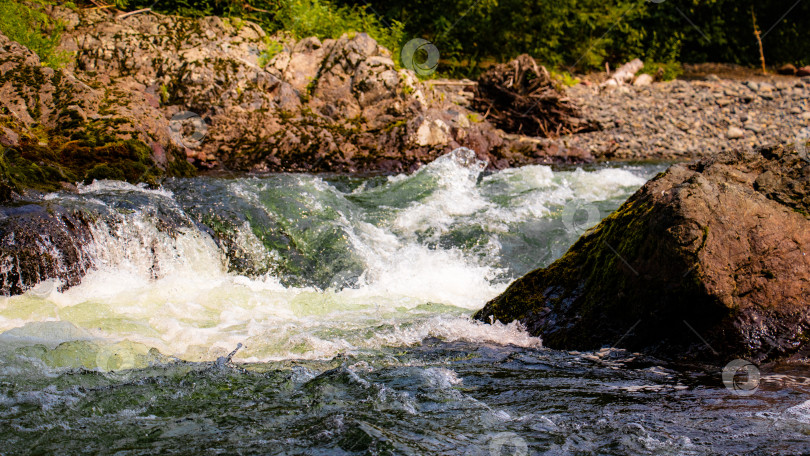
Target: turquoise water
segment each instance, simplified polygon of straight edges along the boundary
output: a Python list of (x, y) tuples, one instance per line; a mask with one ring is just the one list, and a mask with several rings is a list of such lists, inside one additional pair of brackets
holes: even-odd
[(36, 204), (58, 204), (94, 213), (92, 256), (96, 266), (78, 286), (61, 291), (57, 282), (43, 282), (19, 297), (0, 298), (0, 454), (364, 454), (465, 455), (536, 454), (681, 454), (800, 453), (810, 445), (810, 409), (805, 371), (767, 368), (755, 393), (744, 397), (724, 388), (718, 367), (683, 369), (614, 349), (593, 353), (569, 353), (542, 348), (542, 339), (529, 336), (519, 325), (484, 325), (468, 317), (518, 276), (556, 260), (586, 228), (598, 222), (663, 167), (651, 165), (556, 170), (540, 165), (489, 173), (467, 151), (459, 150), (408, 176), (358, 178), (298, 175), (278, 175), (170, 180), (156, 191), (115, 182), (99, 182), (80, 188), (79, 194), (52, 194)]

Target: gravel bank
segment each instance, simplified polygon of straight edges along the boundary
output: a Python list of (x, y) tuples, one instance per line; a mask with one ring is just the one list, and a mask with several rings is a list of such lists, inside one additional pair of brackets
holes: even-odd
[(585, 116), (597, 122), (602, 127), (600, 131), (564, 136), (550, 141), (562, 149), (573, 150), (579, 149), (599, 160), (645, 160), (649, 159), (682, 160), (697, 158), (730, 149), (753, 149), (761, 146), (794, 141), (800, 136), (810, 132), (810, 78), (785, 78), (775, 77), (745, 81), (726, 79), (710, 76), (706, 80), (696, 81), (677, 80), (640, 87), (626, 86), (610, 91), (601, 91), (595, 86), (578, 85), (569, 89), (569, 94), (582, 108)]

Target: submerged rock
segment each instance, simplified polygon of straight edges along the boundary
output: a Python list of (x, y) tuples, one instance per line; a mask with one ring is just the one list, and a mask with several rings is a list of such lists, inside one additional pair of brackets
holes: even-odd
[(547, 268), (535, 270), (518, 280), (474, 316), (479, 320), (521, 321), (533, 335), (541, 335), (545, 345), (552, 348), (586, 350), (609, 346), (636, 350), (671, 359), (698, 360), (744, 356), (755, 361), (807, 356), (810, 316), (810, 163), (793, 148), (779, 146), (755, 152), (728, 152), (690, 164), (677, 164), (647, 183), (619, 209), (581, 237), (564, 256)]
[(87, 252), (85, 247), (93, 241), (87, 214), (77, 211), (72, 211), (56, 205), (46, 204), (40, 205), (30, 204), (17, 207), (0, 207), (0, 295), (13, 295), (21, 293), (48, 279), (57, 279), (64, 288), (78, 284), (93, 264), (92, 258)]

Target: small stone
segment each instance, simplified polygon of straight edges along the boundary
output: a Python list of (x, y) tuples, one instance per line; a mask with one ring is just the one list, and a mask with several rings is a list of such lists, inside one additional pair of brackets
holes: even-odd
[(800, 114), (802, 113), (802, 109), (798, 107), (794, 107), (789, 111), (793, 114)]
[(803, 77), (805, 77), (810, 76), (810, 65), (799, 68), (796, 73), (796, 76)]
[(730, 139), (739, 139), (745, 136), (745, 131), (737, 127), (730, 127), (727, 132), (726, 136)]
[(0, 143), (4, 146), (19, 146), (19, 135), (12, 130), (6, 127), (0, 127)]
[(726, 106), (732, 103), (732, 100), (731, 100), (727, 98), (721, 98), (716, 100), (716, 104), (722, 107), (725, 106)]
[(651, 75), (647, 74), (640, 74), (636, 79), (633, 84), (633, 85), (638, 87), (642, 86), (646, 86), (650, 85), (653, 81), (653, 77)]
[(777, 71), (779, 74), (786, 75), (795, 75), (797, 71), (796, 67), (793, 65), (788, 63), (780, 67)]

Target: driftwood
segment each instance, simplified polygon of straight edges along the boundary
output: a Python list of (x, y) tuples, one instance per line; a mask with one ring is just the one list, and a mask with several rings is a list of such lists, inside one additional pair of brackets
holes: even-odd
[(123, 13), (117, 16), (116, 17), (117, 20), (122, 20), (128, 17), (142, 13), (146, 12), (150, 12), (152, 11), (151, 6), (150, 8), (146, 8), (133, 11), (125, 13)]
[(612, 87), (620, 86), (633, 81), (635, 74), (643, 68), (644, 64), (640, 59), (635, 59), (622, 66), (607, 80), (600, 85), (603, 87), (613, 86)]
[(547, 70), (528, 55), (522, 55), (509, 63), (497, 65), (479, 77), (473, 101), (473, 108), (485, 114), (486, 118), (507, 133), (546, 137), (585, 131), (594, 129), (591, 123), (582, 119), (578, 108), (555, 84)]

